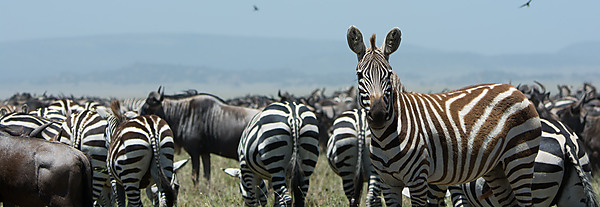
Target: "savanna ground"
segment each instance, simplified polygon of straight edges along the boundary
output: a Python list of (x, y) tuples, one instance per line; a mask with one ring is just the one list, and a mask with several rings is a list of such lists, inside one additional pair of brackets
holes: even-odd
[[(205, 206), (216, 207), (239, 206), (243, 206), (242, 198), (238, 188), (239, 180), (224, 173), (220, 168), (234, 168), (239, 166), (237, 161), (220, 157), (215, 155), (211, 155), (212, 166), (211, 167), (211, 182), (202, 178), (198, 186), (193, 186), (191, 178), (191, 163), (189, 163), (177, 174), (180, 182), (180, 191), (178, 199), (178, 206), (188, 207)], [(348, 202), (343, 192), (341, 180), (330, 168), (324, 156), (320, 155), (314, 174), (311, 177), (309, 191), (307, 197), (307, 206), (347, 206)], [(600, 199), (600, 176), (596, 176), (593, 180), (593, 186)], [(182, 154), (176, 155), (175, 160), (183, 160), (189, 157), (183, 150)], [(150, 202), (143, 192), (142, 197), (144, 206), (152, 206)], [(268, 206), (272, 206), (273, 198), (272, 190), (270, 190)], [(365, 206), (364, 201), (366, 194), (366, 187), (362, 200), (361, 206)], [(410, 207), (408, 199), (404, 199), (404, 205)], [(446, 203), (450, 203), (449, 198)]]

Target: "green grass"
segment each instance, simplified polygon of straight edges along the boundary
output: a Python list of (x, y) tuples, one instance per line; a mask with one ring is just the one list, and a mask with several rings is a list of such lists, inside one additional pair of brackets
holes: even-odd
[[(211, 167), (211, 178), (210, 182), (202, 178), (198, 186), (193, 186), (191, 176), (191, 163), (189, 163), (177, 174), (180, 181), (180, 191), (178, 199), (178, 206), (188, 207), (207, 206), (214, 207), (239, 206), (243, 206), (242, 198), (238, 188), (239, 180), (224, 173), (220, 168), (236, 168), (240, 166), (237, 161), (220, 157), (215, 155), (211, 155), (212, 166)], [(330, 168), (324, 156), (320, 155), (315, 171), (311, 177), (309, 191), (307, 197), (307, 206), (347, 206), (348, 202), (343, 192), (341, 180)], [(600, 192), (600, 176), (596, 176), (593, 180), (592, 183), (596, 193)], [(144, 206), (152, 206), (150, 200), (146, 197), (144, 192), (142, 192), (143, 202)], [(183, 152), (179, 155), (176, 155), (175, 160), (182, 160), (187, 158), (187, 153)], [(269, 194), (269, 204), (266, 206), (272, 206), (273, 198), (272, 191)], [(403, 206), (410, 206), (408, 199), (403, 199)], [(361, 206), (364, 206), (365, 195), (363, 195)], [(366, 188), (362, 191), (366, 194)], [(449, 198), (446, 203), (450, 203)], [(600, 194), (597, 195), (600, 199)]]

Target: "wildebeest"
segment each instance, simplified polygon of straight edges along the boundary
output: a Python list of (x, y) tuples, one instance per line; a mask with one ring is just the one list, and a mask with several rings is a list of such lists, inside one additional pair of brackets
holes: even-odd
[(91, 168), (87, 157), (79, 151), (66, 145), (47, 141), (40, 139), (34, 139), (17, 136), (15, 132), (0, 125), (0, 201), (21, 206), (92, 206)]
[(204, 171), (204, 177), (210, 181), (210, 153), (216, 154), (227, 158), (234, 159), (238, 159), (237, 149), (242, 132), (248, 123), (259, 110), (235, 106), (228, 105), (221, 99), (215, 95), (202, 93), (194, 95), (189, 94), (170, 96), (165, 96), (160, 87), (159, 90), (151, 92), (147, 98), (145, 103), (142, 107), (141, 114), (155, 114), (167, 121), (174, 133), (175, 144), (183, 147), (191, 157), (192, 165), (192, 173), (194, 184), (197, 184), (199, 171), (199, 157), (202, 156), (202, 163)]

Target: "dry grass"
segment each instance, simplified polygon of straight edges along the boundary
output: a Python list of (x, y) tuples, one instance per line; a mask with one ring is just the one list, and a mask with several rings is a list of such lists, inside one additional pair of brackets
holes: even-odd
[[(219, 169), (222, 168), (234, 168), (239, 166), (237, 161), (212, 155), (211, 182), (201, 179), (199, 186), (193, 186), (191, 179), (191, 163), (189, 163), (178, 174), (181, 186), (178, 201), (178, 206), (189, 207), (203, 206), (212, 207), (243, 206), (242, 198), (238, 188), (239, 180), (226, 174)], [(310, 179), (310, 186), (307, 198), (307, 206), (347, 206), (348, 202), (342, 190), (341, 178), (334, 174), (328, 165), (324, 157), (321, 154), (314, 173)], [(596, 193), (600, 192), (600, 176), (596, 176), (593, 180), (593, 186)], [(143, 192), (142, 197), (144, 206), (150, 206), (152, 205)], [(188, 155), (184, 152), (174, 158), (178, 160), (186, 159)], [(270, 193), (268, 206), (272, 206), (273, 198), (272, 192)], [(403, 205), (410, 206), (408, 199), (403, 199)], [(364, 202), (365, 194), (363, 197), (361, 206), (364, 206)], [(450, 203), (449, 198), (446, 203)], [(597, 195), (600, 199), (600, 194)], [(364, 191), (366, 195), (366, 188)]]

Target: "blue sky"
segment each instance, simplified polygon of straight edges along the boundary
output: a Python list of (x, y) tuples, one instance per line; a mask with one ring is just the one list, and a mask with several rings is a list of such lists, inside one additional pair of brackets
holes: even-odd
[[(354, 24), (367, 36), (377, 32), (379, 42), (392, 27), (399, 27), (403, 34), (403, 43), (446, 51), (470, 52), (488, 55), (530, 53), (552, 53), (572, 44), (592, 41), (600, 43), (600, 1), (588, 0), (571, 1), (563, 0), (533, 0), (530, 8), (519, 8), (526, 0), (444, 0), (422, 1), (387, 0), (366, 1), (346, 0), (276, 0), (166, 1), (145, 0), (107, 1), (54, 0), (50, 1), (0, 1), (0, 43), (23, 40), (110, 34), (149, 33), (174, 33), (219, 34), (231, 36), (244, 36), (336, 40), (344, 41), (347, 28)], [(259, 11), (254, 11), (253, 5), (258, 7)], [(285, 51), (294, 48), (280, 48)]]

